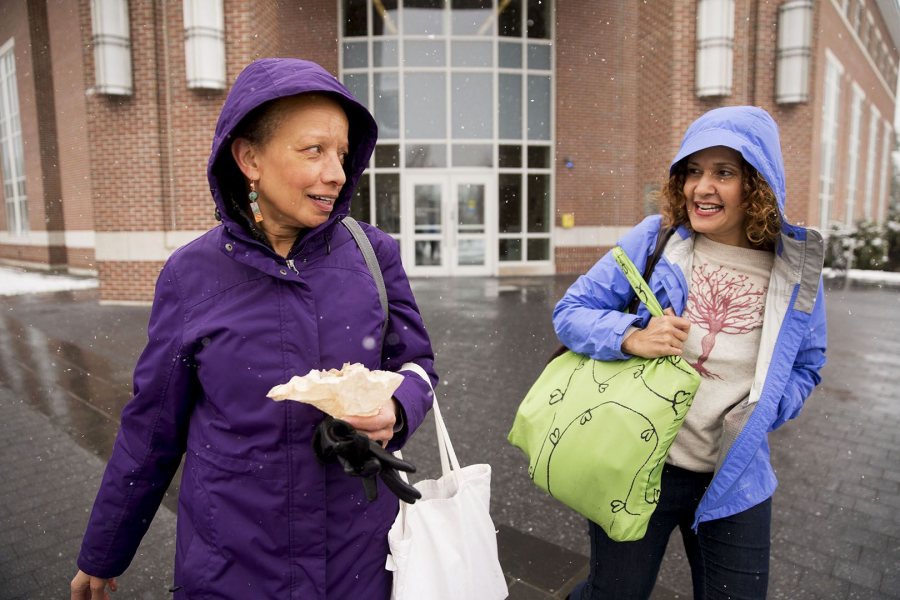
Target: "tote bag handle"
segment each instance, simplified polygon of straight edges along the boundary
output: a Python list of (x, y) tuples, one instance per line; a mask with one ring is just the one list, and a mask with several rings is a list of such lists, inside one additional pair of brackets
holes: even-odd
[[(404, 363), (399, 370), (407, 370), (412, 371), (425, 381), (432, 391), (433, 403), (432, 411), (435, 419), (438, 446), (441, 459), (442, 475), (447, 475), (453, 470), (460, 470), (461, 468), (459, 461), (454, 449), (433, 388), (429, 378), (423, 368), (415, 363)], [(405, 473), (401, 471), (400, 474), (403, 479), (408, 482), (407, 478)], [(394, 453), (402, 458), (401, 452), (399, 450)]]
[[(432, 392), (433, 404), (432, 411), (434, 415), (443, 476), (454, 472), (458, 473), (461, 467), (455, 452), (442, 416), (440, 412), (439, 405), (430, 380), (424, 369), (417, 364), (412, 362), (403, 364), (399, 370), (411, 370), (424, 380)], [(397, 522), (401, 523), (401, 535), (405, 535), (402, 525), (406, 522), (405, 514), (407, 507), (406, 502), (400, 501)], [(397, 471), (404, 482), (409, 483), (407, 474), (403, 471)], [(393, 453), (402, 460), (402, 452), (398, 450)]]
[(621, 247), (617, 246), (612, 249), (612, 254), (618, 265), (629, 282), (640, 302), (646, 306), (651, 316), (657, 317), (663, 315), (663, 310), (658, 300), (650, 287), (638, 271), (633, 263)]

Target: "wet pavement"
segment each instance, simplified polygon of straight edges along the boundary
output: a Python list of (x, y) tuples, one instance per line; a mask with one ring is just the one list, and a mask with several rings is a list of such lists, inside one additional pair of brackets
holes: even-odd
[[(145, 339), (149, 307), (99, 305), (94, 290), (0, 298), (0, 576), (0, 598), (58, 598), (65, 597), (83, 527), (116, 431), (117, 416), (130, 394), (130, 374)], [(895, 401), (900, 384), (900, 289), (851, 287), (827, 292), (830, 346), (824, 384), (813, 394), (800, 418), (772, 435), (773, 460), (782, 484), (774, 497), (773, 552), (769, 598), (900, 598), (900, 405)], [(518, 404), (556, 345), (548, 315), (573, 277), (417, 279), (412, 284), (433, 340), (442, 381), (438, 393), (455, 447), (462, 463), (488, 462), (493, 465), (492, 515), (499, 530), (501, 561), (510, 579), (511, 599), (559, 599), (586, 571), (588, 548), (585, 521), (534, 487), (526, 475), (527, 459), (505, 440)], [(132, 567), (120, 580), (119, 598), (166, 598), (171, 571), (176, 490), (172, 487)], [(692, 597), (689, 572), (676, 533), (661, 572), (654, 600)], [(427, 421), (403, 452), (426, 477), (440, 474), (433, 425)]]

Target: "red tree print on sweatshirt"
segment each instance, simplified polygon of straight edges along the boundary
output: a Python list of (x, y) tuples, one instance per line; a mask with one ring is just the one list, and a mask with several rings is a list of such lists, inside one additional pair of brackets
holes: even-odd
[(745, 334), (762, 325), (763, 308), (767, 287), (759, 288), (751, 283), (747, 275), (737, 275), (720, 266), (714, 269), (705, 263), (693, 268), (690, 298), (685, 313), (685, 317), (708, 332), (701, 340), (701, 354), (696, 363), (692, 365), (700, 375), (706, 378), (722, 378), (706, 369), (703, 365), (709, 357), (716, 343), (716, 337), (719, 333), (736, 334)]

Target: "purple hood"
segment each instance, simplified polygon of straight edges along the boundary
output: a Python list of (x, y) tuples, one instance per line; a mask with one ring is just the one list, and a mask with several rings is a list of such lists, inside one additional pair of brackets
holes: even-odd
[(226, 173), (237, 169), (230, 152), (233, 133), (247, 115), (256, 108), (270, 101), (305, 93), (328, 94), (340, 103), (349, 119), (349, 154), (344, 167), (347, 179), (328, 221), (309, 233), (313, 234), (329, 227), (333, 222), (349, 213), (350, 200), (360, 177), (367, 166), (377, 141), (377, 125), (369, 111), (354, 98), (342, 83), (316, 63), (294, 58), (267, 58), (254, 61), (240, 73), (226, 99), (217, 123), (207, 170), (210, 189), (226, 228), (236, 233), (243, 230), (243, 226), (237, 226), (233, 212), (226, 200), (228, 181)]

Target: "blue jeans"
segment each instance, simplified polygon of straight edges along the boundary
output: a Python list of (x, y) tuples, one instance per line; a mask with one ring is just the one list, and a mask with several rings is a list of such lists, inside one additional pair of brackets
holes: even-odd
[(696, 534), (691, 529), (696, 508), (712, 477), (712, 473), (695, 473), (666, 464), (662, 477), (661, 497), (644, 538), (633, 542), (616, 542), (610, 539), (597, 524), (589, 522), (591, 545), (590, 578), (575, 587), (569, 597), (574, 600), (642, 600), (650, 597), (671, 534), (676, 527), (680, 528), (691, 570), (695, 600), (764, 600), (767, 594), (770, 545), (771, 499), (735, 515), (701, 523)]

